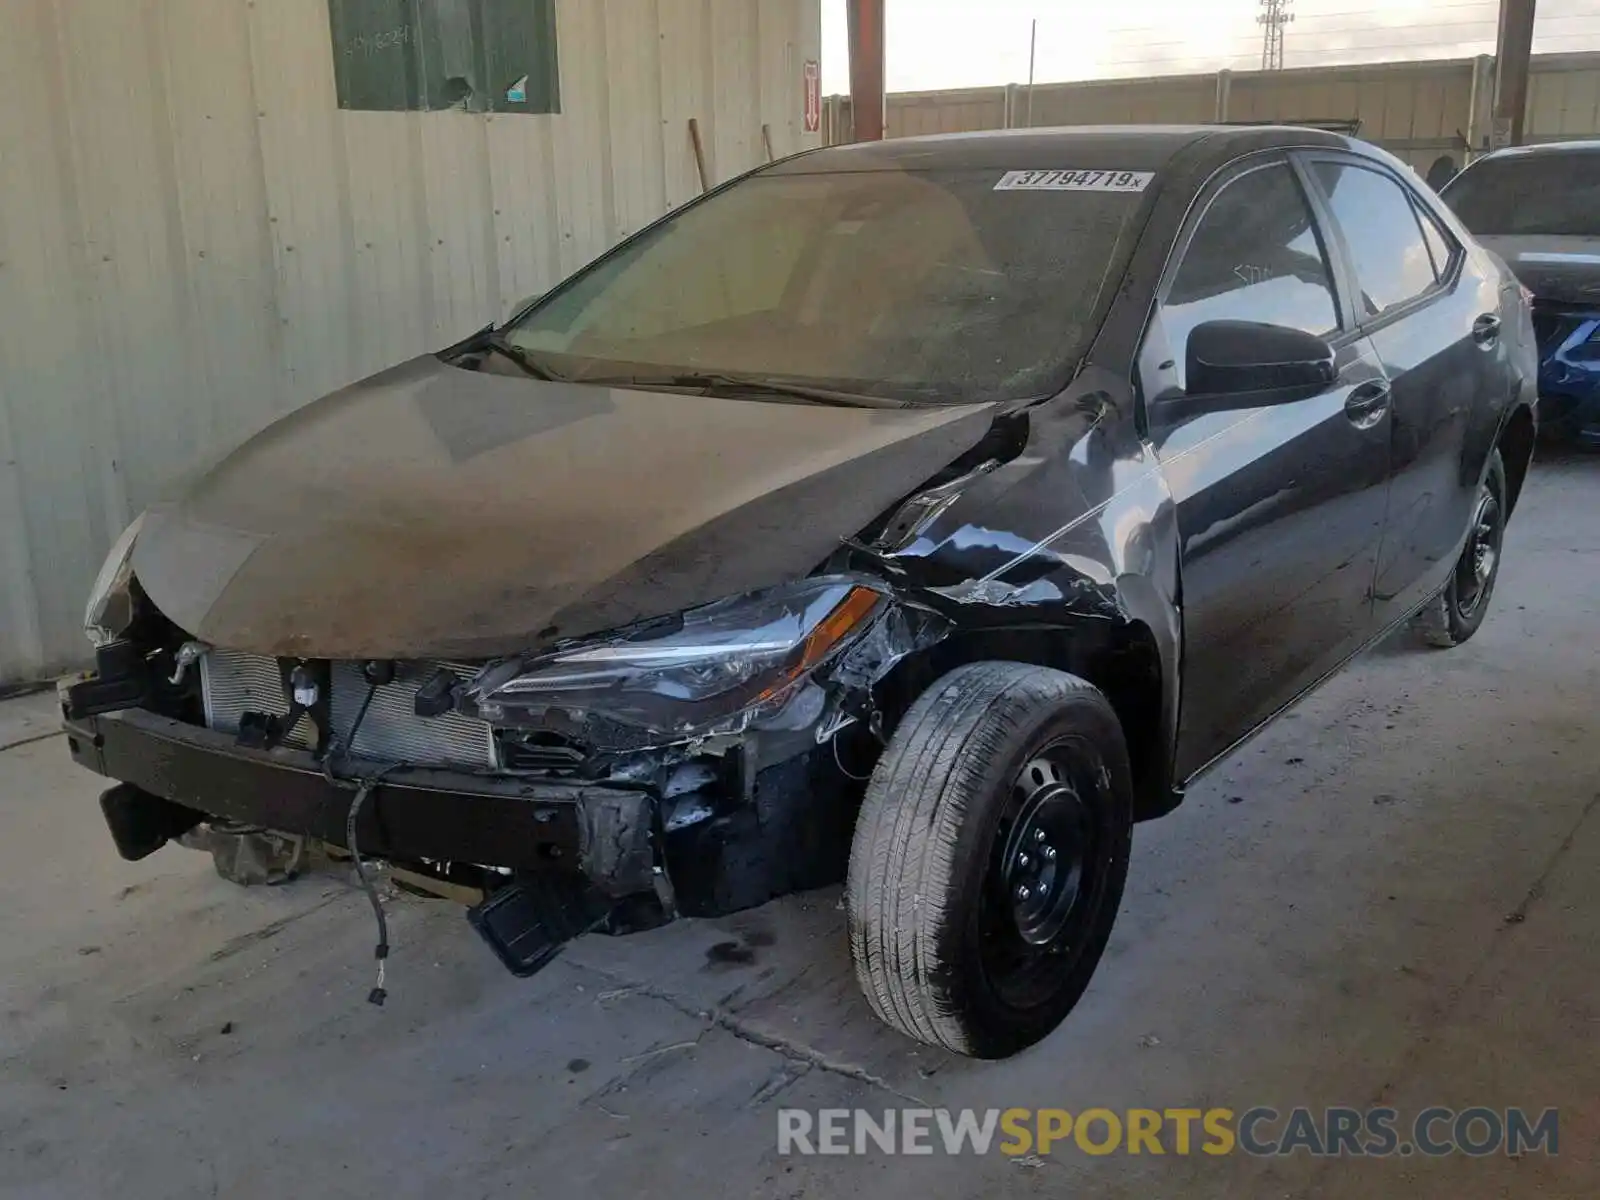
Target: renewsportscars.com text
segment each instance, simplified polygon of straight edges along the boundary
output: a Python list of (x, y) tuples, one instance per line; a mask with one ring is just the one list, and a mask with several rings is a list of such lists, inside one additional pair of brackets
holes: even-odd
[(1301, 1153), (1319, 1157), (1355, 1157), (1558, 1154), (1559, 1110), (1427, 1107), (1407, 1118), (1394, 1108), (1298, 1107), (1283, 1111), (1261, 1105), (1239, 1112), (1228, 1108), (1105, 1109), (956, 1109), (937, 1108), (778, 1110), (777, 1147), (779, 1154), (1021, 1155), (1062, 1153), (1109, 1154), (1286, 1156)]

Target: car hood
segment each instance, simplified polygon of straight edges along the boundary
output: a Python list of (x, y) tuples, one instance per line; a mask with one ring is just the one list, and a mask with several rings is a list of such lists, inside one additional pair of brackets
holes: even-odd
[(213, 468), (179, 501), (150, 508), (134, 548), (133, 571), (153, 603), (180, 627), (204, 642), (270, 655), (337, 658), (488, 657), (628, 623), (804, 575), (847, 538), (983, 438), (993, 405), (914, 409), (857, 409), (541, 382), (460, 369), (428, 355), (314, 402), (267, 428)]
[(1502, 257), (1519, 279), (1538, 299), (1565, 304), (1590, 305), (1600, 308), (1600, 238), (1568, 236), (1483, 236), (1478, 239), (1486, 247)]

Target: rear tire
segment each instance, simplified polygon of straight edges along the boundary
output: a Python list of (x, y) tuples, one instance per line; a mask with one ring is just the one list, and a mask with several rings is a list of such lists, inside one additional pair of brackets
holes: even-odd
[(1105, 695), (1081, 678), (1050, 669), (1009, 662), (982, 662), (958, 668), (931, 685), (908, 712), (873, 773), (854, 834), (846, 894), (852, 953), (859, 982), (873, 1011), (890, 1026), (922, 1042), (979, 1058), (1005, 1058), (1042, 1039), (1060, 1024), (1082, 996), (1104, 951), (1122, 895), (1129, 862), (1133, 813), (1131, 776), (1123, 730)]
[(1498, 574), (1506, 520), (1508, 491), (1504, 464), (1498, 448), (1491, 455), (1489, 465), (1476, 502), (1466, 544), (1446, 587), (1413, 617), (1414, 627), (1424, 643), (1437, 648), (1450, 648), (1464, 643), (1476, 633), (1486, 614)]

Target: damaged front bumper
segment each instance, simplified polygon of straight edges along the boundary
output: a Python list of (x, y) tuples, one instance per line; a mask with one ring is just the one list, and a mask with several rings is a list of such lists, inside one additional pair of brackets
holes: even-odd
[[(202, 820), (219, 820), (305, 836), (347, 849), (346, 822), (355, 791), (329, 778), (311, 752), (291, 749), (255, 750), (237, 745), (235, 737), (139, 709), (68, 720), (65, 725), (70, 753), (77, 764), (122, 783), (103, 802), (120, 853), (127, 859), (141, 859)], [(611, 807), (629, 814), (648, 831), (649, 795), (617, 788), (476, 775), (421, 767), (387, 772), (358, 818), (357, 837), (363, 855), (409, 863), (457, 862), (512, 870), (582, 870), (586, 862), (600, 861), (590, 839), (601, 821), (596, 814)], [(649, 887), (650, 858), (643, 862), (643, 887)]]
[[(447, 870), (464, 862), (499, 878), (499, 884), (467, 915), (507, 968), (523, 976), (544, 966), (566, 941), (591, 928), (617, 932), (649, 927), (675, 915), (676, 906), (661, 865), (655, 818), (657, 799), (643, 790), (484, 776), (419, 768), (385, 769), (356, 784), (330, 776), (307, 750), (240, 748), (231, 736), (139, 709), (66, 720), (69, 751), (78, 764), (120, 781), (101, 796), (102, 811), (121, 855), (138, 860), (207, 821), (315, 840), (393, 862)], [(380, 960), (388, 956), (380, 919)], [(384, 996), (380, 969), (376, 1003)]]
[[(356, 859), (380, 859), (482, 893), (471, 919), (513, 971), (535, 970), (553, 945), (593, 927), (623, 933), (682, 916), (717, 916), (842, 879), (863, 772), (845, 764), (873, 761), (881, 734), (876, 688), (906, 656), (943, 640), (950, 623), (860, 584), (829, 579), (714, 606), (629, 636), (586, 642), (530, 663), (515, 657), (486, 665), (466, 682), (442, 664), (419, 686), (416, 663), (262, 659), (188, 643), (176, 649), (116, 639), (100, 648), (95, 673), (64, 685), (61, 692), (70, 752), (77, 763), (119, 782), (102, 796), (102, 808), (120, 854), (140, 859), (170, 841), (284, 836), (346, 848)], [(447, 713), (456, 726), (436, 737), (436, 722)], [(430, 758), (410, 758), (401, 747), (421, 748)]]
[(628, 921), (639, 928), (679, 915), (714, 916), (756, 906), (776, 896), (829, 883), (843, 876), (853, 799), (836, 771), (833, 753), (816, 752), (761, 766), (756, 744), (740, 747), (740, 759), (750, 765), (741, 787), (709, 787), (700, 820), (680, 825), (684, 801), (654, 787), (352, 762), (333, 778), (313, 752), (291, 748), (258, 749), (240, 746), (234, 736), (137, 708), (110, 714), (68, 717), (64, 727), (73, 760), (117, 782), (100, 801), (118, 852), (131, 860), (145, 857), (204, 821), (299, 836), (351, 850), (346, 825), (362, 779), (373, 780), (354, 827), (361, 855), (456, 878), (462, 868), (482, 874), (485, 892), (536, 876), (564, 879), (591, 892), (597, 905), (639, 899), (653, 914)]

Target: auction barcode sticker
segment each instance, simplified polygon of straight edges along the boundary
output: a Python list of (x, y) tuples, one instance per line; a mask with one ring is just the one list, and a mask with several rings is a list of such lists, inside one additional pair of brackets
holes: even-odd
[(1142, 192), (1154, 177), (1154, 172), (1141, 171), (1048, 169), (1016, 170), (1006, 172), (996, 184), (993, 190), (1033, 190)]

